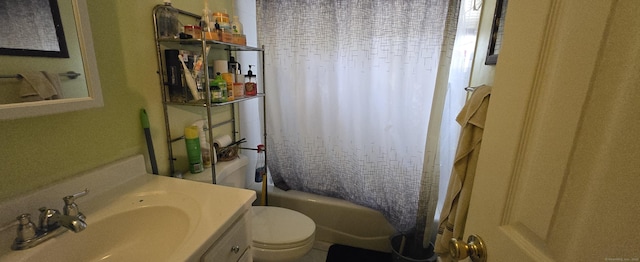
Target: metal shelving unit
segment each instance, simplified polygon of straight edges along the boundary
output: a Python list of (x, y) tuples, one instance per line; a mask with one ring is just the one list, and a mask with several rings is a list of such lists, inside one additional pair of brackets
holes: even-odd
[[(181, 102), (170, 101), (169, 87), (165, 70), (167, 68), (164, 56), (164, 49), (199, 49), (203, 54), (207, 54), (207, 49), (214, 50), (222, 50), (227, 52), (227, 58), (230, 58), (233, 52), (238, 52), (247, 51), (260, 53), (261, 72), (264, 72), (264, 47), (260, 48), (210, 40), (204, 40), (204, 32), (201, 39), (160, 39), (156, 14), (157, 9), (163, 7), (163, 5), (158, 5), (152, 10), (155, 35), (155, 40), (158, 62), (158, 73), (162, 87), (162, 94), (163, 108), (165, 124), (166, 138), (169, 154), (170, 169), (173, 174), (176, 171), (174, 161), (173, 143), (185, 138), (183, 135), (173, 137), (170, 130), (170, 118), (168, 110), (168, 106), (184, 106), (203, 107), (206, 112), (207, 117), (209, 145), (212, 150), (214, 148), (213, 135), (213, 128), (231, 123), (232, 127), (234, 140), (237, 133), (235, 121), (235, 106), (243, 102), (254, 99), (263, 99), (263, 106), (262, 110), (266, 110), (265, 92), (265, 85), (264, 74), (261, 82), (263, 92), (255, 96), (244, 97), (235, 99), (232, 101), (220, 103), (213, 103), (208, 99), (202, 99), (193, 101)], [(211, 109), (215, 107), (223, 107), (225, 106), (230, 107), (231, 115), (231, 119), (214, 124), (211, 113)], [(202, 16), (182, 10), (176, 8), (181, 18), (189, 19), (193, 19), (193, 24), (198, 24)], [(204, 77), (204, 83), (209, 83), (210, 78), (208, 70), (209, 62), (207, 58), (203, 59)], [(215, 163), (211, 160), (212, 166), (211, 171), (213, 185), (217, 183), (216, 176)], [(263, 117), (263, 133), (264, 139), (263, 143), (266, 145), (266, 119)], [(205, 88), (205, 98), (211, 98), (211, 92), (209, 88)]]

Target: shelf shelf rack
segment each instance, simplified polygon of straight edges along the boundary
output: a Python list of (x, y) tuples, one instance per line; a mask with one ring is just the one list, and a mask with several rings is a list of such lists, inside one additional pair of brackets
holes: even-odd
[[(206, 110), (208, 127), (207, 134), (209, 138), (209, 144), (210, 148), (214, 148), (213, 139), (213, 129), (219, 126), (232, 123), (234, 140), (236, 135), (235, 112), (235, 105), (248, 100), (257, 99), (263, 99), (262, 108), (263, 112), (266, 112), (266, 101), (265, 96), (266, 90), (264, 72), (264, 46), (260, 48), (210, 40), (204, 40), (204, 31), (200, 39), (163, 39), (159, 37), (156, 13), (164, 5), (157, 5), (153, 10), (153, 19), (157, 57), (159, 79), (162, 86), (162, 97), (166, 136), (166, 140), (168, 147), (170, 170), (173, 175), (176, 171), (174, 161), (175, 161), (172, 143), (184, 139), (184, 135), (176, 138), (171, 137), (169, 113), (168, 106), (183, 106), (204, 107)], [(232, 101), (220, 103), (212, 103), (207, 99), (185, 102), (171, 102), (168, 93), (166, 72), (162, 72), (166, 67), (163, 57), (163, 50), (171, 48), (180, 48), (182, 47), (197, 47), (201, 48), (202, 54), (207, 54), (207, 47), (213, 50), (223, 50), (227, 51), (227, 57), (231, 56), (233, 52), (247, 51), (260, 53), (262, 78), (262, 92), (255, 96), (239, 98)], [(232, 119), (217, 123), (213, 123), (211, 112), (212, 107), (230, 106)], [(193, 24), (197, 24), (201, 21), (201, 16), (187, 11), (176, 8), (181, 18), (193, 19)], [(207, 69), (209, 65), (208, 58), (203, 59), (203, 68), (205, 68), (205, 83), (209, 83), (210, 78)], [(217, 184), (215, 164), (212, 160), (211, 176), (212, 175), (212, 184)], [(266, 148), (266, 117), (263, 117), (263, 143)], [(205, 97), (210, 98), (211, 94), (210, 88), (205, 88)], [(264, 205), (268, 204), (265, 196), (263, 202)], [(265, 163), (267, 163), (266, 154), (265, 156)], [(267, 193), (263, 191), (263, 196)]]

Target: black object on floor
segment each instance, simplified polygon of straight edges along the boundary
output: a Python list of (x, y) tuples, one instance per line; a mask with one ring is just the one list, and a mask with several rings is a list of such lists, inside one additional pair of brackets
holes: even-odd
[(337, 244), (330, 245), (328, 252), (326, 262), (388, 262), (392, 260), (391, 253), (387, 253), (378, 251), (364, 249)]

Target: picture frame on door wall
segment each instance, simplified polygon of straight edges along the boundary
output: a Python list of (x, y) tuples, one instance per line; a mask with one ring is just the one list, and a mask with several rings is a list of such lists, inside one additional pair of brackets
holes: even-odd
[(502, 44), (507, 7), (508, 0), (497, 0), (495, 9), (490, 38), (487, 55), (485, 61), (485, 65), (496, 65), (497, 63), (499, 52)]

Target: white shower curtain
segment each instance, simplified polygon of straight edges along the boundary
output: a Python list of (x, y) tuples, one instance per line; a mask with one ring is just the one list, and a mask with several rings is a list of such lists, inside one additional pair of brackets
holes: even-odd
[(449, 12), (450, 15), (457, 14), (457, 16), (450, 16), (446, 28), (447, 32), (440, 59), (440, 69), (437, 77), (436, 88), (429, 126), (425, 156), (425, 161), (419, 203), (417, 226), (417, 238), (425, 237), (422, 240), (425, 247), (435, 241), (437, 223), (433, 219), (438, 217), (443, 205), (454, 160), (461, 126), (455, 121), (456, 117), (465, 104), (467, 93), (465, 87), (469, 86), (480, 16), (482, 9), (482, 1), (472, 0), (450, 1), (450, 10), (459, 10)]
[(449, 4), (449, 0), (361, 0), (258, 0), (258, 27), (259, 43), (266, 46), (265, 65), (268, 143), (267, 152), (271, 174), (276, 185), (344, 199), (382, 211), (398, 231), (405, 232), (415, 227), (427, 131)]

